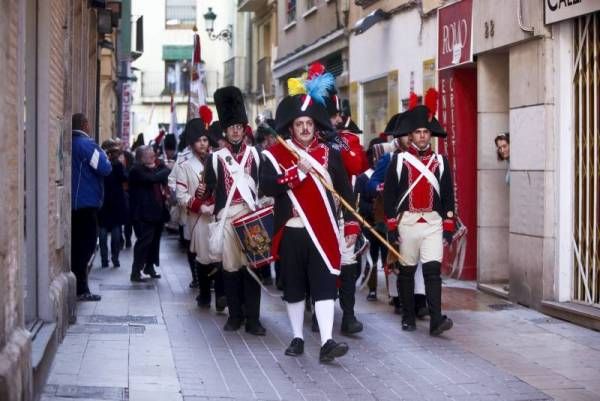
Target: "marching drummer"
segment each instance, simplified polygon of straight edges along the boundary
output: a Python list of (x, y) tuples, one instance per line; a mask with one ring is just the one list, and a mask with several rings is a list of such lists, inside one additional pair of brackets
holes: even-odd
[(246, 126), (248, 121), (241, 91), (236, 87), (231, 86), (218, 89), (213, 95), (221, 127), (224, 133), (224, 147), (209, 156), (206, 163), (205, 184), (199, 187), (198, 195), (205, 199), (214, 196), (215, 204), (213, 209), (218, 221), (209, 228), (209, 247), (219, 242), (223, 269), (223, 278), (229, 317), (224, 327), (224, 331), (237, 331), (245, 320), (245, 331), (251, 334), (261, 336), (267, 333), (259, 320), (260, 310), (261, 288), (253, 276), (247, 269), (247, 260), (232, 226), (233, 221), (257, 209), (257, 187), (260, 158), (255, 148), (246, 144), (244, 140)]
[[(340, 246), (342, 241), (336, 219), (336, 206), (331, 195), (317, 178), (317, 174), (330, 183), (345, 200), (352, 203), (353, 193), (339, 153), (317, 140), (317, 130), (332, 129), (325, 107), (308, 93), (284, 97), (276, 111), (277, 132), (290, 132), (292, 138), (286, 142), (289, 148), (279, 143), (262, 152), (265, 158), (260, 175), (260, 186), (265, 195), (274, 197), (274, 235), (272, 251), (280, 259), (283, 294), (294, 337), (284, 354), (291, 356), (302, 355), (304, 350), (303, 323), (307, 288), (315, 302), (315, 310), (321, 338), (320, 362), (329, 362), (347, 353), (348, 344), (335, 342), (332, 337), (337, 278), (340, 274), (341, 260)], [(360, 229), (350, 214), (345, 216), (348, 229), (344, 234), (348, 237), (356, 235)], [(299, 157), (299, 161), (290, 149)]]

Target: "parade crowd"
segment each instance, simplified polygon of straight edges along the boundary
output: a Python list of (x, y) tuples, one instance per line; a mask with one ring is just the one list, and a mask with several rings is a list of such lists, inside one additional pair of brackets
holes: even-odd
[(190, 288), (197, 289), (197, 306), (228, 314), (224, 331), (243, 330), (257, 336), (269, 335), (261, 322), (261, 298), (274, 285), (280, 292), (291, 324), (290, 344), (284, 352), (290, 356), (302, 355), (304, 348), (303, 324), (306, 311), (312, 313), (312, 330), (321, 334), (320, 362), (329, 362), (348, 353), (348, 344), (333, 340), (335, 300), (342, 310), (340, 334), (351, 335), (364, 330), (354, 311), (357, 288), (368, 287), (367, 300), (377, 302), (377, 266), (384, 268), (390, 305), (402, 318), (402, 330), (416, 331), (416, 320), (429, 317), (429, 333), (435, 337), (452, 328), (454, 322), (442, 313), (441, 263), (445, 244), (450, 243), (456, 230), (455, 209), (451, 167), (446, 157), (432, 150), (432, 137), (447, 136), (436, 118), (437, 93), (430, 88), (420, 105), (417, 95), (412, 92), (407, 110), (391, 117), (384, 131), (364, 149), (360, 139), (362, 132), (352, 120), (348, 105), (338, 97), (333, 76), (320, 64), (312, 64), (304, 76), (288, 80), (288, 93), (279, 104), (274, 118), (258, 118), (255, 131), (249, 125), (241, 91), (235, 87), (222, 87), (213, 94), (219, 121), (214, 121), (209, 107), (201, 106), (198, 118), (189, 119), (181, 136), (162, 133), (147, 145), (140, 135), (131, 148), (117, 140), (107, 140), (99, 147), (88, 135), (88, 122), (84, 114), (73, 115), (72, 270), (77, 279), (77, 296), (80, 301), (99, 301), (101, 296), (91, 293), (86, 278), (98, 242), (102, 268), (120, 267), (119, 252), (134, 245), (130, 280), (135, 283), (160, 278), (160, 242), (165, 226), (175, 222), (191, 273)]

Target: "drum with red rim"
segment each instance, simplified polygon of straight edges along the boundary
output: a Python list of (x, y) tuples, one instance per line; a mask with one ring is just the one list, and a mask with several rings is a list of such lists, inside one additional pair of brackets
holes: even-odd
[(250, 267), (257, 268), (271, 263), (274, 259), (271, 254), (271, 244), (273, 236), (274, 226), (273, 206), (269, 206), (255, 211), (245, 215), (233, 221), (233, 227), (239, 239), (245, 254), (248, 260)]

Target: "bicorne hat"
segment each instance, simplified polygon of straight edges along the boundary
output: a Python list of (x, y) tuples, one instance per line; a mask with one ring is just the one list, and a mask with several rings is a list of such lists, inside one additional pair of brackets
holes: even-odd
[(322, 130), (328, 131), (333, 130), (325, 106), (317, 101), (308, 94), (297, 94), (299, 95), (287, 96), (279, 103), (276, 112), (275, 125), (276, 131), (285, 134), (287, 129), (295, 119), (304, 116), (311, 117), (317, 126)]
[(216, 141), (211, 137), (206, 129), (206, 125), (204, 119), (198, 118), (194, 118), (189, 120), (186, 124), (185, 131), (185, 138), (188, 145), (191, 146), (202, 137), (207, 137), (208, 140), (211, 147), (217, 146)]
[(396, 122), (396, 126), (394, 136), (405, 136), (420, 128), (425, 128), (431, 131), (432, 136), (441, 137), (446, 137), (447, 134), (435, 116), (437, 108), (437, 91), (430, 87), (425, 96), (425, 105), (417, 105), (416, 97), (415, 93), (411, 93), (409, 101), (409, 110), (404, 113), (405, 115), (401, 120)]
[(222, 129), (225, 130), (232, 125), (239, 124), (246, 125), (248, 122), (243, 96), (239, 88), (232, 86), (217, 89), (214, 94), (214, 100)]

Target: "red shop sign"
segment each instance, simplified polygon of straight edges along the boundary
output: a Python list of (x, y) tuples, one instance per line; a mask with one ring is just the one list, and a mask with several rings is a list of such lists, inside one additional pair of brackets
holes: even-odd
[(438, 10), (438, 69), (442, 69), (472, 62), (472, 0), (461, 0), (443, 7)]

